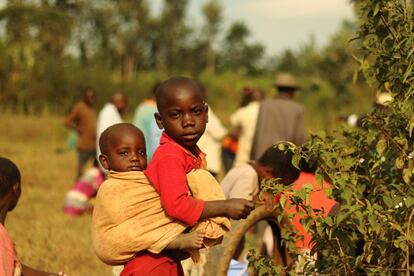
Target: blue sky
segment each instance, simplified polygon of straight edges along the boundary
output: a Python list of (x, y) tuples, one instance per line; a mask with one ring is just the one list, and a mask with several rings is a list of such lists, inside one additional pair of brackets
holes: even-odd
[[(224, 16), (224, 23), (223, 28), (225, 28), (232, 22), (239, 20), (244, 21), (250, 29), (252, 40), (262, 43), (266, 48), (268, 54), (276, 54), (287, 48), (296, 49), (303, 43), (307, 41), (312, 35), (318, 45), (324, 45), (332, 34), (337, 30), (344, 19), (353, 19), (353, 10), (348, 0), (221, 0), (220, 2), (223, 8)], [(189, 9), (187, 12), (188, 19), (195, 24), (201, 25), (203, 21), (201, 14), (201, 7), (207, 0), (189, 0)], [(154, 13), (157, 13), (160, 9), (162, 0), (150, 0)]]

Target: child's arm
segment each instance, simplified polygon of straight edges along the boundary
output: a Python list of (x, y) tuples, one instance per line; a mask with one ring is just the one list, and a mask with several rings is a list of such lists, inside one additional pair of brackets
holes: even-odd
[(175, 155), (169, 154), (164, 156), (150, 165), (144, 173), (156, 188), (159, 193), (162, 206), (168, 215), (173, 218), (192, 226), (202, 219), (220, 216), (223, 216), (235, 219), (245, 218), (254, 207), (253, 203), (244, 199), (235, 199), (212, 201), (207, 202), (191, 197), (188, 193), (186, 173), (184, 169), (185, 165), (185, 161), (180, 156), (180, 151)]
[(68, 127), (74, 130), (75, 130), (78, 134), (79, 130), (77, 126), (78, 107), (78, 106), (77, 105), (73, 107), (69, 113), (65, 116), (64, 120), (64, 124)]
[(233, 198), (233, 199), (210, 201), (205, 202), (204, 208), (200, 217), (200, 219), (205, 219), (213, 217), (224, 216), (233, 219), (243, 219), (247, 217), (254, 208), (254, 202), (244, 199), (237, 198)]

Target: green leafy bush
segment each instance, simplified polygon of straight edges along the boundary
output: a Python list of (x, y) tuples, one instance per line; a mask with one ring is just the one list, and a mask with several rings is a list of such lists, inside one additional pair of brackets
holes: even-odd
[[(393, 96), (394, 101), (387, 106), (377, 107), (363, 119), (363, 127), (359, 129), (343, 127), (330, 136), (323, 133), (312, 134), (309, 141), (301, 147), (290, 146), (288, 150), (296, 152), (292, 162), (296, 165), (301, 158), (318, 166), (316, 174), (318, 180), (327, 179), (332, 185), (332, 196), (342, 205), (339, 213), (334, 216), (312, 218), (308, 216), (303, 222), (313, 238), (314, 246), (311, 253), (317, 252), (318, 258), (312, 266), (305, 266), (305, 273), (315, 271), (324, 274), (343, 275), (366, 274), (397, 275), (402, 274), (409, 275), (414, 273), (414, 189), (413, 181), (414, 171), (414, 107), (413, 103), (414, 57), (414, 32), (411, 6), (404, 1), (394, 0), (386, 1), (357, 1), (360, 18), (360, 29), (357, 37), (362, 40), (362, 50), (366, 53), (364, 57), (357, 58), (362, 72), (370, 84)], [(262, 258), (251, 258), (252, 265), (261, 276), (283, 271), (294, 274), (294, 268), (261, 268), (270, 264)], [(291, 199), (309, 215), (311, 211), (307, 204), (307, 193), (296, 192)], [(294, 231), (285, 228), (282, 232), (282, 237), (293, 255), (297, 256), (294, 246)], [(271, 189), (276, 194), (285, 188), (274, 184)], [(287, 198), (282, 196), (281, 203)], [(268, 189), (271, 183), (265, 183)]]

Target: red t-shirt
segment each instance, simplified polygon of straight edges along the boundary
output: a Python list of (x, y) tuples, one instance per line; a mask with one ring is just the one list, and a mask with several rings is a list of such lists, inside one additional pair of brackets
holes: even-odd
[(186, 176), (193, 169), (205, 168), (204, 154), (197, 148), (198, 152), (197, 157), (171, 139), (164, 131), (160, 140), (160, 145), (156, 150), (149, 165), (144, 173), (160, 195), (162, 205), (167, 214), (173, 218), (192, 226), (198, 221), (204, 208), (204, 201), (195, 199), (189, 195)]
[[(163, 131), (160, 141), (160, 145), (155, 151), (150, 163), (144, 173), (160, 195), (161, 204), (168, 215), (191, 226), (197, 223), (204, 208), (205, 202), (191, 197), (188, 190), (186, 174), (194, 169), (205, 168), (205, 155), (197, 148), (197, 156), (196, 156), (175, 142)], [(126, 264), (121, 276), (156, 275), (168, 275), (173, 276), (178, 275), (182, 275), (182, 268), (180, 264), (175, 262), (164, 253), (156, 254), (152, 254), (146, 251), (138, 253), (136, 257)]]
[(172, 259), (166, 255), (162, 253), (158, 254), (154, 254), (147, 251), (142, 251), (137, 253), (136, 257), (127, 263), (124, 268), (120, 275), (121, 276), (184, 276), (184, 273), (181, 264), (176, 262)]
[[(323, 187), (319, 184), (317, 182), (314, 174), (303, 172), (302, 171), (299, 177), (292, 186), (292, 190), (300, 190), (306, 184), (311, 184), (314, 190), (310, 194), (310, 208), (315, 209), (323, 210), (323, 216), (326, 217), (331, 209), (336, 203), (336, 201), (330, 198), (325, 194), (324, 190), (330, 189), (329, 183), (325, 181), (323, 183)], [(292, 223), (298, 232), (298, 235), (303, 236), (305, 240), (297, 239), (296, 246), (300, 250), (306, 249), (310, 250), (312, 248), (311, 243), (311, 236), (306, 232), (304, 226), (300, 223), (300, 219), (305, 217), (303, 216), (295, 215), (293, 218)], [(285, 212), (288, 214), (296, 214), (296, 207), (292, 206), (288, 203), (285, 207)]]

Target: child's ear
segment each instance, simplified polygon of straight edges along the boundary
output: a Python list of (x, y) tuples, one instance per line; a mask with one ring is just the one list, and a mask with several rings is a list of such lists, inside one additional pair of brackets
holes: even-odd
[(16, 184), (12, 186), (12, 190), (14, 195), (18, 198), (20, 197), (21, 193), (21, 185), (18, 181)]
[(19, 200), (21, 193), (21, 187), (19, 182), (14, 185), (13, 185), (8, 193), (9, 200), (8, 203), (8, 211), (12, 211), (16, 206)]
[(105, 154), (100, 154), (99, 156), (99, 160), (101, 164), (104, 169), (109, 170), (108, 158), (107, 157)]
[(164, 129), (163, 122), (162, 124), (162, 119), (161, 115), (157, 112), (155, 113), (154, 114), (154, 115), (157, 125), (159, 128), (160, 129)]

